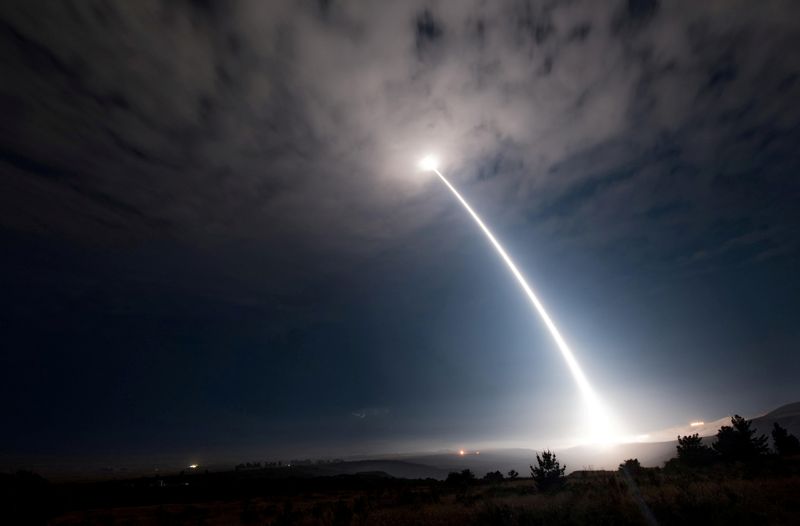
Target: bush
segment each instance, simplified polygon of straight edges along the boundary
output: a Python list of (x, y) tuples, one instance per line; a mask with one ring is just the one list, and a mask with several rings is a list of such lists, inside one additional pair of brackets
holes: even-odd
[(503, 474), (499, 471), (493, 472), (487, 472), (483, 478), (484, 481), (492, 483), (498, 483), (503, 482), (504, 478)]
[(696, 432), (695, 434), (682, 437), (678, 436), (678, 443), (677, 448), (678, 460), (682, 463), (691, 466), (696, 466), (707, 465), (713, 462), (716, 457), (715, 451), (711, 448), (703, 444), (702, 440)]
[(452, 472), (448, 474), (446, 481), (447, 484), (451, 485), (455, 485), (464, 486), (472, 484), (476, 479), (475, 475), (470, 469), (465, 469), (460, 472)]
[(561, 467), (555, 454), (548, 450), (544, 450), (541, 456), (536, 455), (537, 467), (530, 466), (531, 474), (536, 484), (537, 488), (541, 491), (548, 491), (560, 488), (564, 485), (565, 481), (564, 473), (566, 469), (566, 466)]
[(641, 472), (642, 468), (637, 458), (624, 460), (624, 463), (620, 464), (618, 470), (621, 471), (625, 471), (632, 476), (638, 476)]

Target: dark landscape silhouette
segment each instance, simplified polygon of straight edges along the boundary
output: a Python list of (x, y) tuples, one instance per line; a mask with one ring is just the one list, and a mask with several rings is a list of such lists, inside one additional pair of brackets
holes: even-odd
[[(637, 457), (621, 460), (616, 470), (569, 469), (556, 451), (531, 452), (529, 469), (521, 475), (517, 470), (477, 472), (473, 459), (454, 454), (448, 456), (469, 467), (453, 470), (409, 461), (381, 459), (359, 461), (295, 459), (290, 461), (244, 462), (225, 470), (212, 472), (197, 465), (174, 473), (111, 480), (50, 482), (40, 475), (24, 470), (0, 475), (4, 514), (9, 524), (269, 524), (273, 525), (440, 524), (497, 524), (501, 525), (556, 524), (792, 524), (800, 520), (796, 499), (800, 491), (800, 443), (795, 435), (800, 419), (800, 404), (796, 402), (750, 421), (736, 414), (712, 436), (678, 435), (669, 459), (657, 466), (644, 466)], [(428, 461), (441, 462), (440, 455), (429, 455)], [(492, 455), (482, 454), (482, 462), (491, 462)], [(769, 425), (770, 435), (760, 432)]]

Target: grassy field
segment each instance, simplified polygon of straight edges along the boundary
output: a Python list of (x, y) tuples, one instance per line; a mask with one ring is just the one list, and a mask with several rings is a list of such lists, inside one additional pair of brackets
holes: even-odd
[[(498, 525), (593, 524), (623, 525), (656, 524), (667, 525), (800, 524), (800, 475), (794, 464), (778, 469), (752, 469), (745, 466), (729, 466), (697, 471), (684, 470), (644, 469), (628, 478), (620, 472), (576, 472), (569, 476), (565, 487), (549, 493), (538, 493), (530, 479), (454, 486), (438, 481), (402, 481), (397, 479), (348, 477), (318, 481), (272, 482), (269, 486), (224, 492), (220, 499), (209, 489), (191, 492), (171, 491), (157, 503), (152, 502), (154, 493), (131, 499), (132, 505), (116, 505), (120, 502), (111, 498), (112, 506), (96, 507), (84, 504), (83, 508), (59, 513), (48, 522), (55, 525), (197, 524), (213, 525), (234, 524), (297, 525)], [(237, 498), (237, 491), (246, 496)]]

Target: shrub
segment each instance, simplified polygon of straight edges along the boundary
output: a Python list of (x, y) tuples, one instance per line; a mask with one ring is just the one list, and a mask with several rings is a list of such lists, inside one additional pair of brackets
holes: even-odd
[(333, 507), (333, 515), (331, 523), (334, 526), (347, 526), (351, 524), (354, 514), (352, 509), (346, 501), (340, 499)]
[(716, 455), (715, 451), (711, 448), (703, 444), (702, 440), (696, 432), (695, 434), (682, 437), (678, 435), (678, 442), (677, 449), (678, 459), (681, 463), (691, 466), (709, 465), (715, 459)]
[(637, 458), (624, 460), (624, 463), (620, 464), (618, 470), (621, 471), (625, 471), (632, 476), (638, 476), (641, 472), (642, 468)]
[(447, 484), (454, 485), (460, 485), (465, 486), (470, 484), (474, 482), (476, 478), (473, 472), (469, 469), (465, 469), (460, 472), (452, 472), (448, 474), (446, 481)]
[(536, 484), (537, 488), (541, 491), (548, 491), (562, 487), (565, 481), (564, 473), (566, 469), (566, 466), (561, 467), (555, 453), (545, 449), (540, 456), (536, 454), (537, 467), (530, 465), (531, 474)]
[(493, 472), (487, 472), (483, 478), (484, 481), (492, 483), (498, 483), (503, 482), (504, 478), (503, 474), (499, 471)]

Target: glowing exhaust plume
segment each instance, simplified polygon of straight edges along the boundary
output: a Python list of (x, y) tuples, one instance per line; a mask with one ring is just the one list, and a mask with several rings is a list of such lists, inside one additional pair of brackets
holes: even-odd
[(555, 342), (580, 390), (585, 402), (586, 417), (589, 423), (590, 435), (588, 439), (592, 442), (608, 442), (618, 439), (617, 435), (605, 408), (591, 386), (575, 357), (542, 304), (508, 254), (474, 210), (438, 169), (438, 160), (432, 156), (427, 156), (420, 161), (419, 167), (424, 170), (434, 172), (460, 202), (482, 230), (499, 254), (521, 286), (543, 321)]

